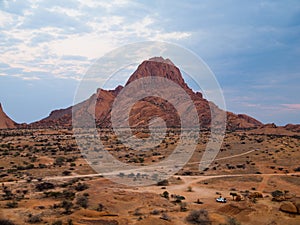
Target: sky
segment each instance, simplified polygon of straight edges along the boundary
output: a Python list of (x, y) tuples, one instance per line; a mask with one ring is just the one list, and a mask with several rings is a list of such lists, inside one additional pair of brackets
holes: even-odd
[(214, 73), (223, 91), (227, 110), (237, 113), (245, 113), (265, 123), (274, 123), (281, 125), (300, 122), (300, 2), (296, 0), (277, 1), (277, 0), (254, 1), (238, 0), (209, 0), (165, 1), (161, 0), (143, 1), (113, 0), (109, 1), (95, 0), (0, 0), (0, 101), (6, 113), (17, 122), (32, 122), (44, 118), (53, 110), (67, 107), (73, 104), (74, 96), (81, 79), (90, 66), (100, 57), (112, 50), (127, 44), (143, 41), (165, 41), (183, 46), (202, 58)]

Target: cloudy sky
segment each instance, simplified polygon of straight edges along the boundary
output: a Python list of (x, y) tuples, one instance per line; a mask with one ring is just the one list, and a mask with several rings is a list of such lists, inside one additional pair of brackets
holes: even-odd
[(51, 110), (62, 108), (72, 105), (77, 86), (84, 74), (97, 58), (112, 50), (125, 44), (149, 40), (166, 41), (178, 44), (191, 50), (203, 59), (215, 74), (223, 90), (228, 110), (238, 113), (246, 113), (264, 122), (274, 122), (279, 125), (289, 123), (300, 123), (300, 4), (298, 0), (291, 1), (257, 0), (249, 1), (239, 0), (165, 1), (161, 0), (143, 1), (112, 0), (108, 1), (96, 0), (0, 0), (0, 101), (6, 112), (17, 122), (32, 122), (47, 116)]

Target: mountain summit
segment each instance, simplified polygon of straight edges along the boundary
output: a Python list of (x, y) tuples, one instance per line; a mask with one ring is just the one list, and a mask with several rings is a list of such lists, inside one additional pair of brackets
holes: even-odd
[(152, 61), (164, 63), (169, 64), (175, 66), (175, 65), (171, 60), (167, 58), (168, 59), (164, 59), (164, 58), (160, 56), (161, 57), (153, 57), (148, 60), (148, 61)]
[[(100, 89), (88, 99), (83, 102), (68, 108), (54, 111), (46, 118), (30, 125), (33, 127), (66, 126), (71, 126), (72, 122), (72, 111), (73, 107), (76, 107), (76, 113), (80, 113), (91, 116), (95, 119), (97, 126), (103, 128), (112, 126), (111, 119), (111, 113), (113, 104), (115, 99), (124, 88), (121, 85), (112, 90), (106, 90)], [(221, 110), (215, 104), (211, 103), (204, 99), (201, 93), (195, 92), (186, 84), (178, 67), (175, 66), (170, 59), (165, 59), (161, 57), (154, 57), (144, 61), (138, 66), (136, 71), (131, 75), (126, 84), (125, 87), (136, 80), (147, 77), (156, 76), (166, 78), (174, 82), (184, 89), (194, 103), (198, 113), (200, 125), (203, 128), (210, 128), (211, 124), (211, 106), (215, 110)], [(180, 120), (174, 107), (167, 101), (161, 98), (150, 96), (137, 102), (132, 108), (129, 117), (129, 123), (131, 127), (148, 127), (150, 120), (154, 117), (160, 117), (166, 121), (167, 126), (174, 127), (180, 127)], [(262, 123), (253, 118), (246, 115), (237, 115), (230, 112), (226, 112), (227, 116), (227, 128), (232, 130), (237, 129), (254, 128), (262, 125)], [(179, 107), (188, 107), (184, 102), (180, 102)], [(176, 95), (171, 97), (176, 99)], [(94, 103), (96, 107), (92, 107)]]
[(153, 76), (166, 78), (174, 82), (179, 85), (186, 90), (189, 89), (183, 78), (179, 69), (173, 63), (170, 59), (165, 59), (161, 57), (154, 57), (147, 60), (146, 60), (139, 65), (137, 69), (130, 77), (127, 82), (125, 86), (126, 86), (132, 82), (132, 81), (145, 77)]
[(17, 123), (12, 120), (12, 119), (8, 117), (4, 111), (3, 111), (1, 103), (0, 104), (0, 129), (15, 128), (16, 128)]

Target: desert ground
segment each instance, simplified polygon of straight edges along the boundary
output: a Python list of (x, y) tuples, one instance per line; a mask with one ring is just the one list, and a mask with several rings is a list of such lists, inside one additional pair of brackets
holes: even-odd
[[(135, 187), (116, 183), (95, 172), (81, 154), (71, 130), (67, 129), (50, 128), (48, 129), (12, 129), (0, 130), (0, 224), (74, 224), (78, 225), (91, 224), (119, 225), (132, 224), (142, 225), (155, 224), (211, 224), (215, 225), (226, 224), (256, 224), (277, 225), (286, 224), (293, 225), (300, 224), (300, 134), (293, 132), (279, 132), (274, 128), (267, 131), (249, 130), (227, 132), (221, 150), (210, 166), (203, 171), (199, 171), (199, 164), (210, 134), (206, 131), (201, 132), (198, 145), (193, 155), (187, 164), (179, 171), (167, 180), (157, 181), (154, 185)], [(111, 131), (102, 129), (99, 133), (104, 144), (104, 148), (119, 160), (129, 164), (143, 166), (158, 162), (166, 158), (177, 145), (179, 132), (175, 130), (168, 132), (163, 141), (154, 149), (147, 151), (135, 151), (123, 145)], [(224, 203), (216, 202), (216, 198), (221, 196), (228, 201)], [(147, 133), (142, 132), (136, 135), (140, 138), (147, 138)], [(137, 177), (128, 177), (128, 179), (140, 179)]]

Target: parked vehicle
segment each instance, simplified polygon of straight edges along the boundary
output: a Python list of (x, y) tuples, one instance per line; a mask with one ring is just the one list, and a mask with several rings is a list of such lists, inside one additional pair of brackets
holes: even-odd
[(222, 203), (226, 203), (227, 202), (226, 198), (220, 197), (216, 199), (216, 202)]

